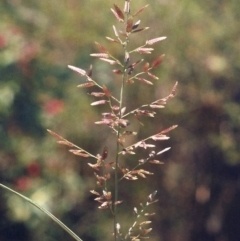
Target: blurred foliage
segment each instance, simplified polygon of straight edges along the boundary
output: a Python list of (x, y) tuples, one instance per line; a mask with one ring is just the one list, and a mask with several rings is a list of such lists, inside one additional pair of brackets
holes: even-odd
[[(164, 165), (155, 170), (156, 176), (140, 181), (137, 187), (135, 183), (128, 183), (121, 188), (121, 195), (128, 199), (129, 203), (123, 204), (123, 227), (132, 216), (132, 208), (145, 200), (148, 194), (155, 189), (159, 190), (159, 202), (156, 206), (155, 227), (152, 240), (173, 241), (239, 241), (240, 203), (239, 181), (240, 177), (239, 141), (240, 101), (240, 54), (239, 36), (240, 23), (239, 18), (240, 6), (238, 0), (216, 0), (208, 1), (184, 0), (180, 1), (174, 0), (131, 1), (136, 10), (147, 3), (151, 4), (141, 16), (141, 24), (151, 27), (149, 31), (130, 40), (136, 46), (153, 37), (168, 36), (167, 40), (157, 45), (155, 55), (166, 53), (165, 61), (155, 74), (161, 79), (152, 87), (134, 84), (128, 88), (129, 96), (125, 101), (129, 108), (135, 108), (143, 103), (167, 96), (175, 82), (179, 81), (177, 96), (154, 120), (144, 119), (145, 126), (141, 129), (135, 121), (131, 124), (139, 130), (139, 138), (146, 136), (173, 124), (178, 124), (179, 128), (171, 133), (171, 140), (158, 147), (172, 146), (171, 151), (163, 156)], [(95, 51), (94, 40), (108, 46), (105, 36), (113, 36), (112, 25), (116, 23), (110, 11), (113, 1), (92, 0), (88, 1), (66, 0), (37, 1), (31, 0), (1, 0), (0, 6), (0, 181), (27, 195), (52, 212), (71, 228), (84, 240), (101, 240), (108, 239), (111, 231), (109, 217), (97, 209), (89, 190), (94, 188), (92, 173), (85, 160), (73, 156), (63, 148), (56, 145), (53, 138), (46, 133), (46, 129), (52, 129), (68, 139), (94, 153), (100, 153), (105, 142), (113, 153), (115, 147), (104, 128), (92, 124), (100, 118), (98, 110), (89, 106), (91, 100), (84, 90), (75, 88), (82, 80), (66, 68), (68, 63), (85, 69), (93, 62), (95, 76), (113, 91), (119, 87), (119, 80), (112, 75), (108, 65), (90, 59), (89, 54)], [(0, 241), (39, 241), (70, 240), (67, 234), (36, 210), (16, 197), (1, 190), (0, 223)], [(108, 47), (117, 56), (121, 55), (121, 49), (114, 44)]]

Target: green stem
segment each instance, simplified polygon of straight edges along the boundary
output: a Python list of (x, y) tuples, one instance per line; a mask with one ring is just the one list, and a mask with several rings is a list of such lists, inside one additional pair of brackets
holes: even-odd
[[(115, 241), (117, 241), (117, 232), (116, 228), (117, 222), (117, 205), (115, 205), (115, 203), (118, 199), (118, 173), (119, 159), (119, 155), (120, 145), (118, 141), (120, 136), (120, 126), (118, 126), (117, 131), (117, 141), (116, 154), (115, 171), (115, 186), (114, 201), (113, 205), (114, 211), (114, 235)], [(121, 112), (123, 101), (124, 84), (125, 80), (125, 71), (124, 74), (122, 76), (122, 83), (120, 93), (120, 99), (119, 114), (119, 118), (120, 120), (122, 116)]]
[[(117, 205), (115, 205), (115, 202), (118, 201), (118, 186), (119, 182), (118, 177), (119, 161), (120, 149), (120, 144), (118, 140), (119, 140), (121, 128), (122, 127), (118, 126), (117, 131), (117, 142), (116, 153), (115, 172), (115, 181), (114, 185), (115, 189), (114, 198), (113, 208), (114, 214), (114, 240), (117, 241), (117, 227), (116, 229), (117, 221)], [(119, 114), (118, 118), (121, 119), (123, 115), (122, 112), (123, 103), (124, 91), (124, 85), (126, 81), (127, 75), (127, 67), (128, 63), (125, 59), (124, 62), (124, 64), (119, 64), (122, 66), (123, 70), (121, 87), (120, 91), (119, 110)], [(127, 48), (129, 40), (129, 33), (128, 32), (124, 43), (119, 39), (124, 49), (124, 58), (126, 58), (127, 53), (128, 55)], [(126, 27), (129, 17), (130, 13), (126, 13), (125, 27)]]
[(70, 236), (72, 236), (75, 240), (80, 241), (84, 241), (81, 239), (71, 230), (57, 218), (51, 213), (33, 201), (25, 196), (19, 193), (4, 185), (0, 183), (0, 187), (1, 187), (11, 192), (20, 197), (34, 206), (40, 210), (48, 216), (55, 222), (63, 229), (67, 232), (68, 232)]

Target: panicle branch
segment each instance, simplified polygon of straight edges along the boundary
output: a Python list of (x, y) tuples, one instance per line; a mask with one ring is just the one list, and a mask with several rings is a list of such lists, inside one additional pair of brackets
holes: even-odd
[[(158, 201), (158, 199), (155, 199), (155, 197), (157, 193), (156, 189), (154, 192), (149, 195), (145, 204), (140, 203), (141, 209), (139, 210), (135, 207), (134, 206), (133, 213), (135, 218), (134, 219), (133, 223), (130, 227), (126, 235), (125, 236), (125, 240), (128, 240), (129, 237), (132, 240), (140, 240), (149, 238), (149, 237), (145, 235), (149, 234), (152, 230), (152, 228), (147, 228), (146, 226), (152, 223), (151, 222), (150, 220), (145, 220), (142, 218), (150, 217), (156, 214), (154, 213), (147, 213), (146, 210), (148, 206)], [(143, 219), (143, 221), (140, 220)]]

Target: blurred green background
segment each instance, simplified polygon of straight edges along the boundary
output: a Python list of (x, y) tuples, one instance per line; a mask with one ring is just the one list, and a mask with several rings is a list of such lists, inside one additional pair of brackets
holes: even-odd
[[(148, 3), (151, 5), (139, 16), (142, 21), (140, 26), (151, 26), (149, 30), (132, 38), (131, 43), (135, 46), (142, 44), (148, 39), (161, 36), (169, 36), (164, 42), (156, 44), (154, 54), (145, 58), (151, 60), (164, 52), (167, 56), (161, 67), (153, 73), (160, 77), (153, 87), (136, 83), (128, 88), (129, 97), (125, 100), (130, 109), (168, 95), (175, 82), (179, 82), (177, 96), (153, 119), (144, 119), (145, 126), (140, 128), (135, 121), (133, 125), (139, 132), (139, 138), (143, 138), (174, 124), (179, 124), (178, 128), (170, 133), (171, 139), (158, 145), (159, 149), (169, 146), (173, 148), (160, 158), (166, 164), (155, 168), (155, 175), (135, 183), (124, 182), (120, 194), (122, 198), (128, 200), (123, 206), (122, 227), (132, 220), (132, 208), (145, 200), (148, 194), (157, 188), (159, 202), (150, 208), (158, 214), (153, 219), (153, 230), (151, 240), (162, 241), (240, 241), (240, 160), (239, 156), (240, 140), (240, 80), (240, 7), (239, 0), (167, 0), (132, 1), (133, 12)], [(113, 91), (119, 88), (119, 80), (111, 73), (111, 69), (108, 65), (91, 58), (89, 54), (96, 51), (93, 41), (97, 41), (106, 46), (117, 56), (121, 56), (121, 48), (106, 41), (105, 36), (113, 37), (112, 25), (117, 23), (110, 11), (114, 1), (106, 0), (53, 0), (49, 1), (19, 0), (1, 0), (0, 6), (0, 181), (31, 198), (57, 216), (84, 240), (111, 240), (112, 225), (108, 211), (99, 211), (90, 190), (96, 188), (92, 170), (87, 164), (88, 160), (71, 155), (64, 146), (58, 146), (53, 138), (46, 133), (47, 128), (57, 132), (71, 141), (96, 154), (101, 152), (105, 142), (110, 148), (110, 156), (114, 149), (104, 127), (94, 126), (94, 122), (100, 119), (102, 108), (90, 107), (93, 98), (89, 97), (86, 90), (75, 88), (84, 80), (66, 68), (68, 63), (86, 69), (92, 62), (94, 67), (94, 76)], [(40, 241), (73, 240), (47, 217), (17, 197), (0, 189), (0, 241)], [(118, 1), (117, 5), (122, 6), (125, 1)]]

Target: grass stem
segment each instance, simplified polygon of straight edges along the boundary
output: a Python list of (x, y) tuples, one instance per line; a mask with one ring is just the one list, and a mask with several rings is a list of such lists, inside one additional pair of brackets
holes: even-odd
[(1, 187), (13, 193), (23, 199), (37, 208), (48, 216), (56, 223), (67, 232), (71, 236), (77, 241), (84, 241), (80, 238), (71, 230), (57, 218), (52, 214), (48, 211), (39, 205), (35, 202), (23, 195), (4, 185), (0, 183), (0, 187)]

